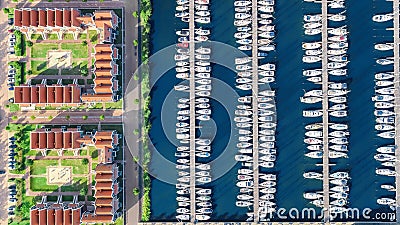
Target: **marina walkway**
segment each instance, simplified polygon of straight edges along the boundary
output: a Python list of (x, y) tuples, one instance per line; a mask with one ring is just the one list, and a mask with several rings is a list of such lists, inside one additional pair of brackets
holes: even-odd
[[(394, 17), (393, 21), (394, 27), (394, 50), (393, 48), (394, 56), (394, 76), (395, 98), (395, 105), (394, 109), (395, 115), (395, 126), (396, 124), (395, 133), (395, 146), (399, 146), (400, 142), (400, 135), (399, 131), (400, 127), (400, 120), (399, 116), (400, 112), (400, 98), (399, 87), (400, 89), (399, 81), (400, 83), (399, 74), (400, 70), (399, 65), (400, 56), (399, 53), (400, 49), (399, 46), (400, 42), (399, 35), (399, 28), (400, 24), (399, 17), (399, 0), (393, 0), (393, 9)], [(397, 160), (395, 166), (396, 175), (395, 179), (396, 189), (396, 218), (398, 224), (400, 221), (400, 173), (399, 175), (400, 167), (400, 154), (398, 149), (396, 149), (395, 154)]]
[(189, 42), (190, 40), (189, 46), (190, 56), (189, 60), (190, 68), (190, 76), (189, 80), (190, 94), (190, 117), (189, 121), (190, 127), (190, 215), (191, 215), (190, 219), (193, 224), (196, 220), (196, 205), (195, 184), (196, 180), (195, 179), (195, 165), (196, 161), (195, 156), (195, 148), (196, 146), (195, 141), (196, 127), (195, 120), (196, 120), (195, 116), (195, 54), (195, 0), (190, 0), (189, 5)]
[(328, 63), (328, 57), (327, 53), (328, 49), (328, 4), (327, 0), (321, 0), (322, 18), (322, 84), (323, 98), (322, 102), (323, 118), (323, 176), (323, 183), (324, 219), (325, 223), (329, 221), (329, 147), (328, 136), (329, 116), (328, 107), (329, 109), (328, 100), (328, 86), (329, 78), (327, 65)]
[(254, 182), (253, 193), (254, 203), (253, 201), (254, 218), (254, 222), (259, 223), (259, 162), (259, 143), (258, 132), (259, 128), (258, 123), (258, 65), (258, 13), (257, 0), (252, 0), (252, 80), (252, 97), (253, 119), (253, 129), (252, 133), (253, 137), (253, 176)]

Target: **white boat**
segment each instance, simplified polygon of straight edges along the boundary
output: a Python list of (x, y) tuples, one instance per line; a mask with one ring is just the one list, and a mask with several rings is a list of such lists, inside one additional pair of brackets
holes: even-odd
[(322, 15), (320, 14), (317, 14), (313, 15), (304, 15), (303, 20), (306, 22), (317, 22), (322, 20)]
[(242, 19), (238, 20), (234, 20), (234, 25), (237, 26), (246, 26), (250, 24), (251, 24), (252, 20), (251, 22), (251, 19)]
[(336, 15), (332, 15), (328, 17), (328, 21), (329, 20), (337, 22), (344, 21), (346, 18), (346, 16), (342, 14), (334, 14)]
[(258, 11), (265, 13), (270, 13), (274, 12), (274, 7), (272, 6), (259, 6), (258, 9)]
[(388, 176), (396, 176), (396, 171), (388, 169), (376, 169), (376, 173), (377, 175)]
[(374, 113), (375, 116), (391, 116), (396, 114), (392, 111), (390, 110), (375, 110)]
[(313, 42), (309, 43), (302, 43), (302, 48), (306, 50), (317, 49), (321, 48), (322, 44), (319, 42)]
[(330, 117), (331, 116), (338, 117), (346, 117), (347, 115), (347, 111), (345, 110), (335, 110), (337, 111), (333, 111), (329, 112)]
[(212, 191), (211, 189), (199, 189), (201, 190), (198, 190), (197, 189), (196, 194), (203, 195), (209, 195), (213, 192)]
[(212, 181), (213, 180), (209, 177), (200, 177), (196, 179), (197, 182), (204, 183), (208, 183)]
[(342, 198), (341, 199), (337, 199), (331, 202), (332, 205), (337, 206), (343, 206), (347, 205), (347, 200)]
[(395, 120), (395, 118), (393, 117), (377, 117), (376, 120), (377, 123), (392, 124), (394, 124)]
[(329, 48), (334, 49), (341, 49), (346, 48), (348, 47), (348, 43), (346, 42), (332, 42), (334, 43), (330, 43), (328, 46)]
[(212, 205), (212, 203), (210, 202), (205, 201), (207, 202), (199, 202), (196, 204), (200, 207), (211, 207)]
[(343, 144), (340, 144), (336, 145), (330, 145), (329, 148), (333, 150), (338, 151), (346, 152), (348, 151), (347, 146), (348, 145)]
[(210, 208), (202, 208), (198, 209), (195, 211), (201, 214), (209, 214), (213, 212), (214, 211)]
[(374, 160), (375, 159), (378, 161), (384, 162), (385, 161), (395, 161), (396, 159), (397, 158), (393, 155), (387, 154), (377, 154), (374, 156)]
[(276, 155), (274, 154), (270, 154), (262, 156), (260, 158), (261, 161), (272, 162), (276, 161)]
[(270, 83), (275, 81), (275, 78), (273, 77), (264, 77), (260, 79), (259, 80), (259, 84), (262, 83)]
[(323, 136), (323, 132), (321, 131), (316, 131), (312, 130), (314, 131), (309, 131), (305, 132), (305, 135), (308, 137), (312, 137), (319, 138)]
[(276, 180), (276, 175), (274, 174), (260, 174), (260, 177), (258, 178), (265, 180)]
[(347, 83), (330, 83), (329, 85), (328, 83), (328, 88), (333, 89), (347, 89)]
[(246, 194), (241, 194), (237, 196), (237, 199), (240, 200), (244, 200), (245, 201), (253, 199), (253, 196)]
[(253, 183), (254, 185), (253, 181), (240, 181), (235, 184), (239, 187), (253, 187)]
[(347, 98), (344, 96), (340, 96), (342, 97), (334, 97), (328, 98), (329, 103), (330, 102), (337, 103), (343, 103), (347, 102)]
[(305, 192), (307, 193), (303, 193), (303, 197), (306, 199), (313, 200), (323, 198), (323, 195), (318, 193), (312, 192)]
[(394, 44), (392, 43), (378, 43), (380, 44), (375, 44), (374, 47), (376, 50), (385, 51), (389, 50), (393, 50), (394, 46)]
[(387, 198), (379, 198), (378, 200), (377, 198), (377, 203), (381, 205), (395, 205), (396, 201), (395, 199)]
[(348, 142), (347, 138), (332, 138), (334, 139), (330, 139), (329, 142), (335, 144), (348, 144)]
[(267, 63), (265, 64), (264, 64), (260, 66), (259, 65), (259, 69), (266, 70), (275, 70), (276, 68), (275, 64)]
[(198, 17), (200, 18), (196, 18), (195, 21), (196, 22), (198, 23), (207, 24), (211, 22), (211, 18), (209, 17)]
[(248, 201), (236, 201), (236, 206), (241, 207), (248, 207), (252, 205), (253, 205), (253, 203)]
[(322, 27), (322, 23), (318, 22), (308, 22), (310, 23), (305, 23), (303, 26), (304, 29), (313, 29), (317, 28)]
[(349, 192), (350, 188), (349, 190), (349, 186), (335, 186), (329, 189), (332, 191), (337, 192)]
[(312, 50), (307, 50), (305, 51), (305, 55), (310, 56), (318, 56), (322, 54), (322, 52), (323, 54), (322, 49), (310, 49)]
[(394, 96), (392, 95), (376, 95), (372, 97), (372, 101), (383, 102), (388, 102), (394, 100)]
[(197, 164), (196, 167), (197, 169), (202, 170), (208, 170), (212, 167), (210, 165), (206, 164)]
[(323, 115), (323, 111), (321, 110), (303, 110), (303, 116), (306, 117), (319, 117)]
[(270, 51), (274, 51), (275, 49), (275, 45), (269, 44), (271, 45), (267, 45), (258, 47), (259, 50), (262, 51), (266, 51), (266, 52)]
[(202, 16), (203, 17), (210, 16), (210, 11), (208, 10), (205, 10), (201, 11), (195, 11), (195, 15)]
[(201, 171), (194, 173), (198, 176), (205, 176), (209, 177), (210, 175), (210, 173), (206, 171)]
[(374, 15), (372, 18), (373, 21), (376, 22), (385, 22), (393, 19), (393, 14), (381, 14), (377, 15)]
[(309, 144), (322, 144), (322, 140), (321, 140), (317, 138), (305, 138), (304, 141), (304, 143)]
[(322, 98), (318, 97), (300, 97), (300, 101), (303, 103), (311, 104), (315, 103), (323, 101), (322, 100)]
[(390, 79), (394, 78), (394, 74), (391, 72), (388, 72), (384, 73), (376, 73), (375, 75), (375, 79), (379, 80), (383, 80)]
[(266, 168), (273, 168), (274, 167), (274, 163), (272, 162), (261, 162), (260, 161), (259, 166)]
[(387, 184), (383, 184), (382, 183), (381, 188), (389, 191), (396, 191), (396, 188), (392, 185)]
[[(275, 30), (275, 26), (273, 25), (261, 25), (263, 26), (259, 26), (258, 29), (260, 31), (273, 31)], [(263, 15), (265, 15), (264, 13)]]
[(303, 172), (303, 177), (307, 179), (322, 179), (323, 177), (322, 173), (312, 172), (305, 172), (304, 174)]
[(328, 60), (335, 62), (347, 62), (348, 60), (347, 56), (343, 55), (336, 55), (328, 57)]
[[(346, 42), (347, 40), (347, 36), (345, 35), (341, 35), (339, 36), (334, 36), (328, 37), (328, 41), (337, 42)], [(329, 53), (330, 49), (329, 51), (328, 49), (328, 55)]]
[(236, 155), (235, 158), (236, 161), (247, 161), (252, 160), (252, 157), (247, 155)]
[[(384, 88), (380, 88), (375, 90), (376, 93), (380, 94), (384, 94), (393, 95), (395, 91), (395, 89), (391, 87), (388, 87)], [(391, 108), (395, 106), (392, 103), (388, 102), (378, 102), (380, 105), (380, 107), (385, 108)], [(392, 104), (390, 105), (386, 105), (388, 104)], [(387, 104), (383, 104), (384, 103), (385, 103)]]
[(259, 198), (262, 200), (271, 200), (275, 199), (275, 198), (273, 194), (263, 194), (265, 195), (261, 195)]
[(324, 128), (322, 127), (324, 126), (320, 123), (313, 123), (315, 124), (310, 124), (305, 126), (305, 129), (310, 130), (316, 130)]
[(348, 125), (344, 124), (332, 124), (328, 126), (332, 129), (339, 130), (346, 130), (348, 129)]
[(307, 149), (312, 151), (321, 150), (323, 149), (323, 146), (321, 145), (309, 145), (308, 144)]
[(379, 133), (378, 136), (382, 138), (389, 139), (393, 139), (395, 136), (395, 132), (393, 131), (387, 131), (385, 132)]
[(319, 90), (315, 89), (317, 90), (312, 90), (305, 92), (304, 97), (314, 96), (315, 97), (321, 97), (323, 94), (322, 90)]
[(322, 70), (320, 69), (314, 69), (310, 70), (304, 70), (303, 72), (303, 76), (311, 77), (315, 76), (319, 76), (322, 75)]
[(329, 70), (330, 69), (337, 69), (342, 68), (346, 66), (348, 62), (328, 62), (327, 66)]
[(305, 29), (304, 32), (305, 35), (316, 35), (322, 33), (322, 28), (316, 28), (314, 29)]
[(331, 174), (330, 173), (329, 177), (337, 179), (348, 179), (349, 177), (349, 173), (347, 172), (335, 172)]
[(329, 135), (333, 137), (344, 137), (350, 134), (348, 133), (350, 132), (342, 131), (332, 131), (334, 132), (330, 132)]
[(344, 27), (334, 28), (328, 30), (328, 33), (334, 35), (346, 35), (348, 32), (346, 28), (344, 28), (345, 26)]
[[(275, 32), (273, 31), (267, 31), (259, 33), (259, 37), (269, 39), (271, 39), (275, 37)], [(268, 44), (272, 42), (270, 40), (260, 41), (260, 39), (258, 43), (261, 44), (265, 44), (263, 43)]]
[(389, 65), (394, 63), (394, 60), (392, 58), (388, 57), (389, 58), (381, 58), (376, 60), (376, 63), (382, 65)]
[(344, 199), (348, 198), (348, 194), (343, 192), (338, 192), (330, 194), (331, 199), (332, 198), (339, 199)]
[(198, 97), (199, 96), (206, 97), (211, 95), (210, 91), (199, 91), (195, 93)]
[(375, 82), (376, 86), (379, 87), (384, 87), (391, 86), (395, 83), (393, 81), (383, 80), (379, 80)]
[(178, 220), (182, 221), (186, 221), (190, 220), (190, 215), (188, 214), (179, 214), (181, 215), (177, 215), (176, 218)]
[(386, 154), (393, 154), (395, 153), (396, 147), (393, 145), (388, 145), (390, 146), (386, 146), (378, 147), (377, 150), (378, 152)]
[(323, 152), (321, 151), (311, 151), (313, 152), (306, 153), (305, 156), (311, 158), (322, 158), (323, 154)]
[(264, 188), (260, 189), (260, 192), (266, 194), (271, 194), (276, 193), (276, 188), (272, 188), (274, 187), (270, 188)]
[(209, 220), (211, 217), (207, 215), (196, 214), (195, 216), (196, 220), (202, 221)]

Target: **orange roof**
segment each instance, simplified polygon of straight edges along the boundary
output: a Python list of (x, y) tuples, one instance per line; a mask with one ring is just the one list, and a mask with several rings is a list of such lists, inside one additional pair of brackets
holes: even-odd
[(16, 86), (14, 90), (14, 102), (17, 104), (27, 103), (32, 104), (42, 103), (46, 104), (50, 104), (55, 103), (65, 105), (71, 104), (75, 105), (81, 102), (80, 99), (81, 92), (81, 88), (77, 85), (73, 84), (66, 86), (56, 85), (48, 86), (39, 84), (41, 85), (28, 86), (26, 85)]
[(14, 25), (17, 27), (21, 27), (22, 25), (22, 10), (18, 9), (15, 9), (14, 12)]
[(30, 224), (33, 225), (39, 225), (39, 218), (38, 209), (34, 208), (35, 209), (31, 209), (30, 214)]
[(111, 215), (98, 215), (86, 213), (82, 216), (81, 222), (82, 220), (82, 223), (109, 223), (113, 222), (113, 216)]
[(28, 27), (30, 24), (30, 10), (24, 9), (22, 12), (22, 26), (24, 26)]

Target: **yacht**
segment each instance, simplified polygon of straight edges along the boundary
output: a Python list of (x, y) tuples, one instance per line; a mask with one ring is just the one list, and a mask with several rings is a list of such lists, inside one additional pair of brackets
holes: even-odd
[(258, 9), (258, 11), (265, 13), (273, 13), (274, 11), (274, 7), (270, 6), (259, 6)]
[(305, 126), (305, 129), (308, 130), (316, 130), (324, 128), (322, 127), (324, 126), (320, 123), (313, 123), (315, 124), (310, 124)]
[(196, 168), (200, 170), (210, 170), (211, 166), (207, 164), (196, 164)]
[(275, 75), (275, 71), (269, 70), (265, 70), (263, 71), (262, 69), (260, 72), (259, 70), (259, 75), (269, 77), (274, 77)]
[(189, 9), (189, 6), (185, 5), (177, 5), (176, 7), (176, 11), (184, 11)]
[(347, 153), (334, 151), (329, 151), (328, 157), (331, 158), (348, 158)]
[(196, 179), (197, 182), (201, 183), (205, 184), (203, 183), (208, 183), (212, 181), (213, 180), (209, 177), (200, 177)]
[(315, 56), (303, 56), (303, 57), (302, 61), (306, 63), (313, 63), (318, 62), (322, 60), (321, 57)]
[(276, 188), (272, 188), (274, 187), (270, 188), (264, 188), (260, 189), (260, 192), (266, 194), (271, 194), (276, 193)]
[[(376, 93), (380, 94), (384, 94), (393, 95), (395, 90), (394, 88), (390, 87), (386, 87), (384, 88), (380, 88), (375, 90)], [(386, 107), (387, 108), (391, 108), (395, 106), (391, 103), (387, 102), (377, 102), (380, 104), (385, 104), (381, 106), (382, 108)], [(391, 104), (392, 105), (387, 105), (387, 104)]]
[(196, 22), (198, 23), (207, 24), (211, 22), (211, 18), (209, 17), (198, 17), (200, 18), (196, 18), (195, 21)]
[(350, 134), (348, 133), (350, 132), (342, 131), (332, 131), (334, 132), (330, 132), (329, 135), (333, 137), (344, 137)]
[(338, 117), (346, 117), (347, 115), (347, 111), (345, 110), (335, 110), (337, 111), (333, 111), (329, 112), (330, 117), (331, 116)]
[(209, 177), (210, 175), (210, 173), (206, 171), (201, 171), (194, 173), (198, 176), (204, 176)]
[[(275, 32), (273, 31), (266, 31), (259, 33), (259, 37), (264, 38), (270, 39), (275, 37)], [(270, 43), (270, 40), (266, 40), (266, 44)]]
[(251, 33), (245, 32), (238, 32), (234, 34), (234, 37), (238, 39), (243, 39), (251, 37)]
[[(208, 35), (211, 33), (210, 30), (204, 29), (196, 29), (195, 32), (195, 34), (203, 36)], [(210, 52), (208, 53), (203, 53), (199, 52), (199, 53), (204, 54), (210, 54)]]
[(393, 14), (383, 14), (379, 15), (374, 15), (372, 18), (373, 21), (376, 22), (385, 22), (393, 19)]
[(303, 172), (303, 177), (309, 179), (322, 179), (323, 177), (324, 176), (320, 173), (314, 172), (305, 172), (304, 174)]
[(275, 45), (269, 44), (271, 45), (260, 46), (258, 49), (261, 51), (266, 51), (266, 52), (270, 51), (274, 51), (275, 49)]
[(322, 70), (320, 69), (314, 69), (310, 70), (304, 70), (303, 72), (303, 76), (311, 77), (315, 76), (319, 76), (322, 75)]
[(334, 139), (330, 139), (329, 142), (335, 144), (348, 144), (348, 142), (347, 138), (332, 138)]
[(260, 161), (259, 166), (266, 168), (273, 168), (274, 167), (274, 163), (272, 162), (261, 162)]
[(236, 206), (241, 207), (248, 207), (252, 205), (253, 205), (253, 203), (248, 201), (236, 201)]
[(235, 158), (236, 161), (248, 161), (252, 160), (252, 157), (247, 155), (236, 155)]
[(197, 189), (196, 194), (203, 195), (209, 195), (213, 192), (212, 191), (211, 189), (199, 189), (201, 190), (198, 190)]
[(306, 199), (313, 200), (323, 198), (323, 195), (315, 192), (307, 192), (303, 194), (303, 197)]
[(303, 110), (303, 117), (319, 117), (323, 115), (323, 111), (321, 110)]
[(311, 104), (321, 102), (322, 100), (322, 98), (318, 97), (300, 97), (300, 101), (303, 103)]
[(309, 145), (308, 144), (307, 149), (311, 151), (322, 150), (323, 148), (323, 146), (321, 145)]
[(394, 100), (394, 96), (392, 95), (376, 95), (372, 97), (372, 101), (378, 101), (378, 102), (380, 101), (383, 102), (381, 101), (385, 102), (392, 101)]
[(246, 26), (250, 24), (251, 24), (252, 20), (251, 22), (251, 19), (239, 19), (241, 20), (236, 19), (235, 21), (234, 19), (234, 25), (237, 26)]
[(273, 25), (263, 25), (257, 28), (259, 29), (257, 30), (262, 31), (274, 31), (275, 30), (275, 26)]
[(312, 200), (310, 203), (318, 207), (319, 207), (323, 208), (324, 202), (322, 199), (314, 199), (316, 200)]
[(240, 0), (240, 1), (238, 0), (234, 2), (234, 6), (236, 7), (247, 6), (251, 5), (253, 3), (250, 1), (244, 1)]
[(262, 83), (270, 83), (275, 81), (275, 78), (271, 77), (266, 77), (259, 79), (259, 84)]
[(328, 55), (341, 55), (346, 54), (347, 49), (331, 49), (327, 51)]
[(189, 156), (189, 153), (185, 152), (176, 152), (175, 155), (177, 157), (185, 157)]
[(345, 35), (341, 35), (339, 36), (334, 36), (328, 37), (328, 41), (337, 42), (346, 42), (347, 40), (347, 36)]
[(347, 98), (344, 96), (340, 96), (342, 97), (334, 97), (328, 98), (329, 103), (330, 102), (337, 103), (343, 103), (347, 102)]
[(388, 110), (375, 110), (374, 113), (375, 116), (391, 116), (396, 114), (392, 111)]
[(312, 50), (307, 50), (305, 51), (305, 55), (310, 56), (318, 56), (322, 54), (322, 49), (310, 49)]
[(395, 118), (393, 117), (377, 117), (376, 120), (377, 123), (390, 124), (394, 124), (395, 120)]
[(197, 205), (201, 207), (210, 207), (213, 205), (209, 202), (205, 201), (206, 202), (198, 202)]
[(346, 35), (348, 32), (346, 28), (345, 30), (345, 26), (342, 27), (329, 29), (328, 32), (329, 34), (336, 35)]
[(378, 43), (380, 44), (375, 44), (374, 47), (376, 50), (385, 51), (389, 50), (393, 50), (394, 46), (394, 44), (392, 43)]
[(348, 192), (350, 190), (349, 187), (350, 186), (335, 186), (329, 189), (332, 191), (337, 192)]
[(316, 35), (322, 33), (322, 28), (316, 28), (314, 29), (305, 29), (304, 32), (305, 35)]
[(322, 46), (321, 42), (312, 42), (310, 43), (304, 43), (302, 44), (302, 48), (306, 50), (317, 49), (321, 48)]
[(209, 220), (211, 217), (207, 215), (197, 214), (195, 216), (196, 220), (202, 221)]
[(395, 152), (396, 147), (393, 145), (387, 145), (389, 146), (384, 146), (377, 148), (377, 151), (384, 154), (394, 154)]
[(251, 7), (243, 6), (237, 6), (239, 7), (235, 7), (235, 12), (247, 12), (251, 11)]
[(328, 20), (336, 22), (344, 21), (346, 18), (346, 16), (342, 14), (334, 14), (336, 15), (332, 15), (328, 17)]
[(208, 115), (199, 115), (201, 116), (197, 116), (196, 119), (203, 121), (208, 121), (212, 118)]
[(308, 131), (304, 134), (308, 137), (314, 137), (319, 138), (323, 136), (323, 132), (321, 131)]
[(203, 97), (210, 96), (211, 95), (210, 91), (199, 91), (195, 93), (197, 96), (202, 96)]
[(393, 81), (383, 80), (379, 80), (375, 82), (375, 83), (377, 87), (382, 87), (391, 86), (395, 83)]
[(305, 23), (303, 26), (304, 29), (313, 29), (317, 28), (322, 27), (322, 23), (318, 22), (308, 22), (310, 23)]
[(348, 47), (348, 43), (346, 42), (331, 42), (333, 43), (329, 43), (328, 47), (332, 49), (343, 49)]
[(241, 174), (248, 175), (253, 173), (253, 170), (247, 169), (239, 169), (238, 172), (238, 174)]
[(344, 199), (348, 198), (348, 194), (343, 192), (337, 192), (330, 194), (331, 199), (332, 198), (339, 199)]
[(379, 80), (383, 80), (390, 79), (394, 78), (394, 74), (391, 72), (388, 72), (384, 73), (379, 73), (375, 74), (375, 79)]
[(378, 136), (382, 138), (389, 139), (393, 139), (395, 136), (395, 132), (393, 131), (387, 131), (385, 132), (379, 133)]
[(253, 181), (240, 181), (235, 184), (239, 187), (253, 187), (253, 183), (254, 185)]
[(251, 195), (245, 194), (241, 194), (237, 196), (237, 199), (240, 200), (244, 200), (245, 201), (253, 199), (253, 196)]
[(328, 7), (332, 8), (333, 9), (345, 8), (344, 1), (331, 1), (333, 2), (329, 2)]
[(333, 179), (329, 181), (330, 183), (338, 186), (346, 186), (348, 181), (347, 179)]
[(389, 161), (395, 161), (396, 159), (397, 158), (393, 155), (387, 154), (377, 154), (373, 157), (378, 161), (382, 161), (380, 162)]
[(176, 218), (177, 220), (186, 221), (190, 220), (190, 215), (188, 214), (179, 214), (181, 215), (177, 215)]
[(214, 211), (210, 208), (202, 208), (198, 209), (195, 211), (201, 214), (209, 214), (213, 212)]
[(328, 126), (332, 129), (339, 130), (346, 130), (348, 129), (348, 125), (346, 124), (340, 124), (336, 123), (338, 124), (332, 124)]
[(264, 70), (275, 70), (276, 68), (275, 64), (267, 63), (268, 64), (264, 64), (258, 67), (261, 69)]
[(261, 161), (272, 162), (276, 161), (276, 155), (272, 154), (268, 154), (268, 155), (261, 156), (260, 159)]
[(337, 151), (347, 152), (348, 150), (347, 145), (343, 144), (339, 144), (337, 145), (332, 145), (328, 147), (331, 149)]
[(379, 198), (378, 200), (377, 198), (377, 203), (381, 205), (395, 205), (396, 201), (395, 199), (387, 198)]
[(330, 70), (329, 69), (328, 74), (335, 76), (343, 76), (347, 75), (347, 69), (332, 69), (334, 70)]
[(304, 15), (303, 20), (306, 22), (318, 22), (322, 20), (322, 16), (321, 14), (318, 14), (314, 15)]
[(332, 56), (328, 57), (328, 60), (335, 62), (347, 62), (348, 60), (347, 56), (343, 55), (334, 55), (336, 56)]
[(386, 184), (382, 184), (381, 187), (383, 189), (385, 189), (389, 191), (396, 191), (396, 188), (392, 185)]
[(270, 97), (275, 96), (275, 91), (271, 90), (267, 90), (259, 92), (259, 95)]
[(392, 161), (386, 161), (388, 162), (384, 162), (383, 161), (382, 166), (393, 167), (393, 169), (396, 165), (396, 163)]
[(304, 143), (309, 144), (322, 144), (322, 140), (321, 140), (317, 138), (305, 138), (304, 141)]
[(274, 195), (272, 194), (263, 194), (265, 195), (261, 195), (260, 198), (262, 200), (271, 200), (275, 199)]
[(386, 58), (381, 58), (376, 60), (376, 63), (382, 65), (389, 65), (394, 63), (394, 60), (390, 57)]
[(390, 176), (396, 176), (396, 171), (388, 169), (376, 169), (376, 173), (377, 175)]
[(322, 158), (323, 154), (323, 152), (321, 151), (311, 151), (313, 152), (306, 153), (305, 156), (311, 158)]
[(260, 177), (258, 178), (265, 180), (276, 180), (276, 175), (274, 174), (260, 174)]
[(330, 173), (329, 177), (337, 179), (348, 179), (349, 177), (349, 173), (347, 172), (335, 172), (331, 174)]

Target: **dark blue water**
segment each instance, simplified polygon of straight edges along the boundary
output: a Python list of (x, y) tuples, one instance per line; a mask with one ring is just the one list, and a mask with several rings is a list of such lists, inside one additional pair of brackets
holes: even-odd
[[(269, 55), (265, 61), (277, 63), (276, 81), (271, 87), (277, 90), (276, 103), (278, 119), (277, 134), (277, 146), (278, 156), (275, 171), (278, 175), (276, 201), (278, 207), (287, 209), (313, 207), (302, 196), (304, 192), (322, 190), (322, 181), (303, 179), (303, 171), (321, 171), (315, 164), (320, 162), (303, 157), (307, 147), (303, 142), (305, 125), (314, 121), (302, 118), (302, 111), (306, 108), (305, 104), (300, 103), (299, 98), (307, 90), (318, 87), (305, 81), (301, 71), (308, 66), (301, 63), (302, 54), (301, 43), (313, 39), (303, 35), (302, 18), (304, 13), (319, 12), (319, 5), (296, 0), (284, 1), (276, 0), (276, 14), (275, 12), (277, 35), (276, 41), (277, 51)], [(343, 121), (349, 121), (350, 131), (349, 159), (334, 160), (337, 165), (331, 170), (349, 170), (352, 177), (349, 206), (361, 209), (368, 207), (376, 211), (386, 211), (390, 209), (376, 204), (376, 198), (391, 195), (379, 188), (380, 184), (393, 182), (393, 179), (375, 175), (375, 169), (379, 166), (373, 158), (377, 146), (387, 143), (377, 138), (374, 129), (375, 122), (373, 103), (370, 99), (374, 92), (374, 73), (385, 69), (375, 65), (375, 59), (388, 53), (377, 52), (372, 48), (375, 42), (392, 41), (392, 33), (384, 29), (385, 25), (374, 24), (371, 19), (375, 13), (391, 12), (391, 2), (379, 3), (372, 1), (347, 0), (347, 23), (350, 34), (350, 46), (348, 53), (351, 61), (348, 65), (349, 75), (346, 80), (349, 84), (349, 117)], [(151, 141), (159, 154), (154, 154), (150, 169), (152, 174), (161, 178), (161, 180), (154, 179), (152, 183), (151, 199), (152, 221), (175, 221), (176, 199), (176, 188), (165, 177), (176, 179), (176, 173), (173, 166), (160, 163), (165, 158), (172, 162), (176, 161), (174, 155), (177, 142), (175, 138), (176, 108), (177, 99), (183, 94), (171, 90), (181, 81), (175, 78), (175, 70), (170, 70), (157, 80), (154, 73), (158, 73), (164, 62), (158, 62), (151, 65), (152, 69), (152, 120), (153, 125), (150, 133)], [(236, 129), (231, 132), (233, 124), (228, 111), (223, 105), (236, 104), (236, 98), (232, 95), (230, 100), (226, 100), (227, 92), (213, 88), (212, 106), (214, 122), (200, 124), (204, 126), (197, 136), (214, 137), (212, 161), (222, 154), (225, 158), (212, 166), (217, 167), (226, 164), (225, 175), (209, 184), (213, 191), (213, 208), (212, 221), (245, 221), (247, 209), (234, 206), (238, 189), (235, 184), (238, 165), (231, 168), (237, 149), (228, 145), (230, 137), (237, 141)], [(176, 43), (175, 31), (185, 26), (174, 17), (176, 1), (153, 0), (152, 35), (152, 54)], [(235, 46), (233, 19), (234, 17), (233, 0), (214, 0), (211, 6), (212, 13), (211, 40)], [(223, 81), (233, 87), (235, 82), (235, 73), (221, 65), (213, 65), (213, 77)], [(173, 56), (173, 52), (165, 54), (164, 59), (170, 63)], [(225, 102), (217, 101), (225, 97)]]

